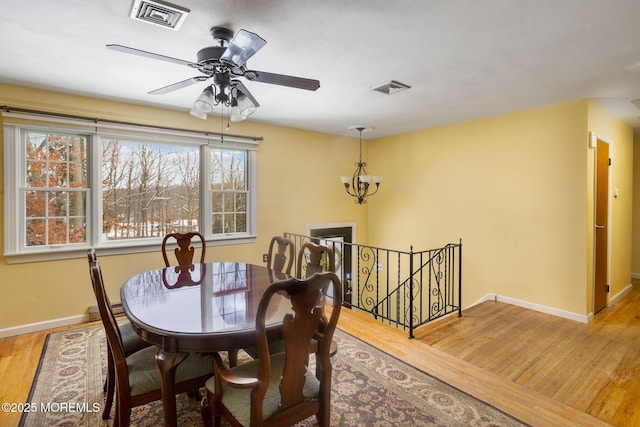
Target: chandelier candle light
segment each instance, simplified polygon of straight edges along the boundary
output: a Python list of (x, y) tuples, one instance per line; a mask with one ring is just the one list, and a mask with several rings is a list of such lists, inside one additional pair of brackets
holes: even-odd
[[(351, 130), (357, 130), (359, 134), (360, 154), (359, 161), (355, 163), (356, 169), (352, 177), (346, 176), (341, 176), (340, 179), (344, 186), (347, 193), (351, 196), (356, 198), (355, 203), (362, 204), (366, 203), (365, 197), (375, 194), (378, 190), (383, 177), (367, 175), (365, 168), (367, 163), (362, 160), (362, 131), (367, 132), (372, 130), (373, 128), (365, 126), (353, 126), (348, 128)], [(375, 188), (372, 192), (368, 192), (371, 188), (371, 182), (375, 183)]]

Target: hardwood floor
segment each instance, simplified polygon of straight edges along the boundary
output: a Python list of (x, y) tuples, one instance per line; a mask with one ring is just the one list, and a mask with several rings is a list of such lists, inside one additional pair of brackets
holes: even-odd
[[(42, 351), (47, 335), (51, 332), (71, 329), (77, 326), (68, 326), (43, 331), (0, 339), (0, 403), (26, 403), (28, 398), (32, 382), (39, 364)], [(22, 413), (0, 410), (0, 426), (17, 426)], [(84, 326), (101, 322), (83, 323), (79, 326)]]
[[(631, 291), (613, 307), (606, 308), (588, 325), (497, 302), (486, 302), (464, 311), (461, 318), (451, 317), (417, 330), (415, 339), (409, 340), (406, 333), (349, 310), (343, 310), (339, 323), (340, 328), (426, 372), (534, 426), (597, 426), (601, 425), (640, 426), (640, 331), (640, 285), (635, 285)], [(33, 379), (48, 331), (0, 339), (0, 402), (25, 402)], [(0, 412), (0, 426), (17, 425), (21, 414)]]
[(462, 317), (451, 317), (419, 329), (411, 341), (403, 334), (404, 342), (388, 331), (382, 331), (371, 321), (349, 319), (351, 312), (343, 310), (339, 326), (409, 363), (535, 426), (593, 425), (640, 426), (640, 281), (634, 281), (634, 286), (620, 301), (597, 314), (591, 323), (585, 324), (498, 302), (486, 302), (464, 311)]
[(631, 291), (617, 304), (598, 313), (591, 323), (583, 324), (504, 304), (488, 302), (467, 310), (461, 319), (451, 319), (420, 331), (416, 339), (432, 347), (526, 388), (616, 426), (640, 426), (640, 285), (634, 285)]

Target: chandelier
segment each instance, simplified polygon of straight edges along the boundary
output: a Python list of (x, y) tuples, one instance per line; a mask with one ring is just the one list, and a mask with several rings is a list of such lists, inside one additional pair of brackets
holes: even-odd
[[(357, 130), (359, 134), (360, 154), (359, 161), (355, 163), (356, 168), (352, 177), (348, 176), (341, 176), (340, 179), (344, 186), (347, 193), (351, 196), (356, 198), (355, 203), (362, 204), (366, 203), (365, 197), (375, 194), (378, 190), (383, 177), (367, 175), (365, 168), (367, 163), (362, 160), (362, 131), (370, 131), (374, 128), (363, 126), (353, 126), (348, 129), (351, 130)], [(375, 185), (375, 189), (370, 193), (372, 181)]]
[(214, 75), (214, 84), (207, 86), (195, 101), (189, 114), (204, 120), (207, 118), (207, 114), (212, 112), (216, 106), (220, 105), (229, 108), (229, 119), (234, 122), (245, 120), (247, 117), (255, 112), (259, 104), (240, 81), (230, 78), (230, 73), (223, 73)]

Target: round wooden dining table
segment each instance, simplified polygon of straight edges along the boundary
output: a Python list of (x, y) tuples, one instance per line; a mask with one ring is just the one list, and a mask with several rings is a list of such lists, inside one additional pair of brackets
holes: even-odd
[[(166, 426), (177, 426), (176, 406), (174, 388), (176, 367), (191, 353), (207, 353), (249, 347), (255, 344), (255, 315), (262, 295), (274, 281), (291, 277), (282, 273), (276, 272), (264, 266), (237, 262), (216, 262), (163, 268), (141, 273), (127, 280), (121, 287), (121, 300), (124, 312), (138, 335), (147, 342), (158, 347), (156, 358), (161, 376), (161, 387), (165, 421)], [(269, 340), (281, 338), (281, 327), (283, 316), (292, 309), (287, 299), (281, 298), (271, 303), (267, 320), (267, 332)]]

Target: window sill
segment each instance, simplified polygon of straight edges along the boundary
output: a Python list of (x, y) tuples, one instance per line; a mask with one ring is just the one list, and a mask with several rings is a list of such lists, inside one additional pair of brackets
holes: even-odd
[[(80, 245), (71, 249), (64, 250), (46, 249), (35, 251), (16, 253), (5, 253), (4, 256), (7, 264), (15, 264), (81, 258), (87, 257), (87, 250), (91, 247), (88, 245)], [(143, 253), (160, 251), (161, 241), (155, 239), (145, 242), (136, 242), (130, 245), (126, 245), (95, 247), (96, 251), (98, 255), (117, 255)], [(224, 246), (231, 245), (255, 243), (257, 237), (253, 236), (213, 239), (206, 240), (207, 247)]]

